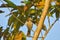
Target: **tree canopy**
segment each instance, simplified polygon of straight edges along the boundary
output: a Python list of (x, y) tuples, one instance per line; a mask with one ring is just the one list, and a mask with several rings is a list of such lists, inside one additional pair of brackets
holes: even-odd
[[(1, 4), (0, 8), (8, 8), (9, 11), (10, 11), (10, 13), (6, 15), (8, 17), (9, 16), (9, 19), (8, 19), (8, 25), (9, 27), (6, 28), (5, 30), (3, 31), (2, 27), (0, 27), (0, 33), (1, 33), (0, 38), (3, 36), (3, 38), (4, 40), (26, 40), (26, 38), (27, 36), (23, 32), (18, 29), (24, 25), (25, 25), (26, 22), (28, 18), (31, 18), (32, 19), (32, 23), (35, 24), (37, 27), (42, 14), (42, 11), (43, 11), (45, 5), (45, 2), (46, 0), (24, 0), (23, 1), (21, 0), (21, 3), (23, 3), (24, 5), (16, 5), (16, 4), (14, 4), (11, 0), (3, 0), (3, 1), (2, 0), (0, 0), (3, 4)], [(57, 20), (59, 20), (60, 17), (60, 0), (51, 0), (50, 4), (49, 4), (49, 9), (48, 8), (47, 15), (46, 15), (48, 17), (48, 21), (49, 21), (48, 24), (49, 24), (49, 26), (48, 27), (50, 27), (49, 29), (46, 28), (46, 26), (45, 26), (46, 24), (41, 25), (43, 26), (41, 30), (44, 30), (46, 32), (46, 35), (48, 32), (46, 32), (46, 31), (49, 31), (51, 27), (54, 25), (55, 22), (56, 22)], [(55, 14), (56, 20), (54, 21), (54, 23), (52, 23), (52, 25), (50, 25), (50, 21), (49, 20), (50, 20), (50, 17), (53, 17), (53, 14)], [(0, 13), (4, 13), (4, 11), (3, 10), (0, 10)], [(12, 31), (9, 31), (9, 30), (12, 30)], [(5, 4), (4, 2), (6, 2)], [(11, 8), (11, 10), (9, 8)], [(5, 1), (3, 2), (3, 1)], [(10, 28), (12, 28), (10, 29)], [(48, 0), (49, 1), (49, 0)], [(54, 3), (54, 4), (53, 3)], [(33, 31), (33, 30), (32, 31)]]

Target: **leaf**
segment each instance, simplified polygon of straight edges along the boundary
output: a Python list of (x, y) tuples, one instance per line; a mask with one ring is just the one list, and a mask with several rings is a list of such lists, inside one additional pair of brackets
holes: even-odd
[(26, 40), (26, 38), (25, 34), (21, 31), (20, 32), (16, 34), (14, 40)]
[[(25, 23), (27, 18), (25, 16), (21, 15), (17, 18), (21, 19), (19, 20), (24, 23)], [(20, 24), (24, 25), (22, 23)]]
[(42, 28), (45, 32), (47, 29), (45, 25), (44, 23)]
[(57, 0), (57, 2), (60, 2), (60, 0)]
[(52, 17), (53, 17), (53, 15), (55, 12), (55, 6), (50, 6), (48, 12), (47, 16)]
[(19, 32), (18, 31), (21, 26), (21, 23), (17, 20), (16, 20), (13, 25), (12, 27), (13, 27), (15, 32)]
[[(17, 17), (18, 14), (15, 12), (11, 15), (11, 17), (9, 17), (9, 19), (8, 19), (8, 25), (11, 26), (12, 23), (17, 19), (14, 16), (16, 16)], [(14, 15), (14, 16), (13, 16)]]
[(28, 4), (32, 3), (29, 1), (24, 1), (26, 0), (22, 1), (21, 2), (21, 3)]
[(53, 14), (55, 13), (48, 13), (47, 16), (52, 17), (53, 17)]
[(1, 26), (0, 29), (0, 38), (1, 38), (3, 34), (2, 31), (3, 30)]
[(4, 35), (8, 35), (9, 33), (9, 27), (8, 27), (4, 30), (3, 34), (4, 32)]
[(59, 17), (60, 13), (59, 8), (56, 7), (55, 11), (56, 11), (55, 15), (58, 20), (60, 16)]
[(37, 10), (31, 9), (30, 12), (30, 14), (34, 14), (36, 11)]
[(39, 9), (43, 8), (44, 6), (44, 2), (38, 2), (40, 3), (35, 3), (35, 6)]
[(0, 27), (0, 33), (2, 31), (2, 27)]
[(12, 16), (11, 16), (8, 21), (8, 25), (11, 26), (12, 22), (13, 23), (15, 18)]
[(59, 3), (57, 0), (56, 5), (60, 6), (60, 1)]
[(59, 19), (60, 15), (59, 17), (60, 13), (55, 13), (57, 19)]
[(9, 0), (5, 0), (3, 1), (7, 2), (7, 6), (9, 6), (13, 8), (16, 8), (16, 5), (14, 3)]
[(8, 4), (1, 4), (0, 8), (1, 6), (1, 8), (6, 7), (12, 7)]
[(0, 10), (0, 13), (4, 13), (4, 11)]

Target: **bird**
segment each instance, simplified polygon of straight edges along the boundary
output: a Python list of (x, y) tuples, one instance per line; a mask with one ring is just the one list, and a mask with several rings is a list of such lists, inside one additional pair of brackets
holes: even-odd
[(27, 36), (30, 36), (33, 25), (32, 18), (28, 17), (26, 23), (26, 25), (28, 29)]

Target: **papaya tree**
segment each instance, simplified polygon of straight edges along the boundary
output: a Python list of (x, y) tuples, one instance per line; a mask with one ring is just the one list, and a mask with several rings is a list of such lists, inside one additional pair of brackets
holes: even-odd
[[(3, 32), (1, 32), (2, 33), (2, 36), (0, 36), (0, 39), (3, 36), (3, 38), (4, 40), (26, 40), (26, 37), (32, 37), (32, 40), (38, 40), (38, 38), (41, 38), (41, 40), (44, 40), (46, 36), (46, 37), (50, 30), (56, 22), (56, 21), (58, 21), (60, 17), (60, 0), (21, 0), (21, 2), (22, 4), (21, 5), (16, 5), (16, 4), (14, 4), (14, 2), (12, 2), (11, 0), (3, 0), (4, 1), (0, 0), (3, 3), (1, 4), (0, 8), (8, 8), (9, 11), (10, 11), (10, 13), (6, 15), (8, 17), (9, 16), (8, 23), (7, 23), (8, 27)], [(25, 35), (25, 33), (23, 31), (19, 30), (21, 27), (23, 27), (24, 25), (26, 25), (26, 27), (28, 28), (27, 34)], [(53, 14), (55, 14), (56, 20), (52, 24), (50, 24), (50, 17), (54, 17)], [(46, 24), (44, 24), (45, 21), (44, 21), (46, 19), (46, 17), (49, 17), (47, 19), (48, 20), (48, 28), (46, 27)], [(32, 28), (34, 23), (35, 24), (37, 28), (36, 28), (36, 31), (33, 30)], [(44, 31), (44, 34), (42, 35), (42, 37), (39, 37), (40, 34), (40, 35), (42, 30)], [(32, 30), (34, 32), (34, 35), (32, 36), (30, 35)], [(3, 13), (4, 11), (0, 10), (0, 13)], [(51, 4), (55, 3), (54, 5)], [(5, 4), (4, 2), (6, 2)], [(23, 5), (23, 4), (25, 4)], [(19, 0), (20, 1), (20, 0)], [(1, 29), (0, 29), (1, 30)], [(3, 29), (2, 29), (3, 30)]]

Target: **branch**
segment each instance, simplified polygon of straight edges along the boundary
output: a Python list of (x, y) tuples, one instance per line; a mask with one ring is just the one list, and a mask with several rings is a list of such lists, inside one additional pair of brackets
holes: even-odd
[(39, 36), (39, 35), (41, 32), (42, 26), (46, 17), (48, 9), (50, 4), (50, 0), (46, 0), (45, 2), (45, 6), (42, 13), (38, 26), (35, 32), (32, 40), (37, 40)]
[[(26, 37), (29, 37), (33, 38), (33, 36), (27, 36), (26, 34)], [(37, 37), (40, 38), (44, 38), (42, 37)]]
[(50, 19), (48, 15), (48, 23), (50, 27)]
[(43, 39), (46, 38), (47, 35), (53, 26), (57, 21), (59, 19), (57, 19), (51, 24), (53, 25), (49, 26), (48, 30), (44, 32), (46, 33), (42, 36), (44, 36), (44, 38), (42, 38), (42, 40), (45, 40)]

